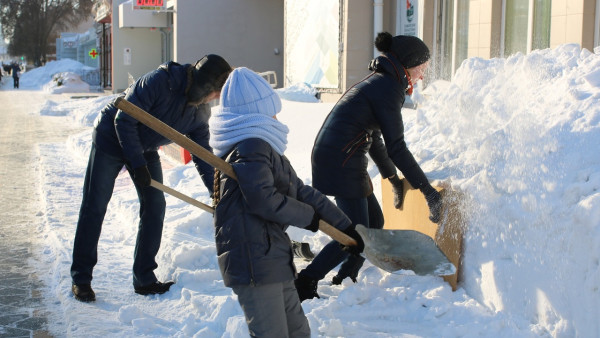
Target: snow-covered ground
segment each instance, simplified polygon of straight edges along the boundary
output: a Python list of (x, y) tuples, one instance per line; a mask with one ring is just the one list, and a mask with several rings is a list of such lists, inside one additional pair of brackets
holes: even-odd
[[(413, 94), (418, 110), (403, 109), (407, 143), (429, 178), (447, 183), (469, 196), (463, 206), (466, 219), (463, 263), (460, 286), (455, 293), (441, 278), (390, 274), (366, 262), (355, 285), (347, 279), (342, 286), (330, 286), (331, 274), (318, 285), (322, 298), (303, 302), (314, 337), (600, 337), (600, 328), (600, 128), (600, 55), (571, 44), (502, 59), (466, 59), (451, 82), (438, 81)], [(69, 269), (84, 172), (91, 140), (92, 123), (100, 108), (115, 96), (73, 100), (62, 94), (40, 104), (39, 113), (90, 127), (84, 132), (71, 136), (65, 144), (39, 144), (40, 193), (43, 201), (39, 230), (45, 244), (39, 251), (41, 276), (46, 276), (45, 298), (51, 313), (50, 331), (57, 336), (102, 336), (247, 337), (243, 314), (231, 290), (223, 286), (215, 255), (211, 215), (167, 195), (168, 206), (157, 272), (159, 279), (177, 281), (165, 295), (144, 297), (133, 293), (131, 269), (137, 226), (138, 203), (134, 187), (126, 172), (119, 175), (99, 245), (99, 262), (95, 269), (93, 285), (98, 301), (86, 305), (71, 297)], [(304, 86), (280, 90), (283, 96), (297, 101), (283, 100), (283, 110), (277, 117), (291, 128), (286, 153), (301, 178), (311, 184), (310, 153), (316, 132), (334, 104), (311, 102), (313, 98), (300, 99), (296, 89), (306, 92)], [(164, 183), (207, 204), (211, 201), (193, 165), (166, 163)], [(309, 243), (317, 252), (330, 238), (291, 227), (291, 238)], [(22, 75), (21, 88), (39, 88), (45, 83), (32, 72)], [(380, 177), (372, 168), (375, 191), (381, 190)], [(299, 269), (307, 263), (298, 260)]]

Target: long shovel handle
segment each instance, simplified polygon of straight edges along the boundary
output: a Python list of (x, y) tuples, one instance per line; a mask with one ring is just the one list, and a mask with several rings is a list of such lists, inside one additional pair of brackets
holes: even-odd
[(163, 136), (184, 148), (194, 155), (233, 178), (237, 180), (237, 177), (231, 166), (226, 162), (195, 142), (142, 109), (121, 97), (118, 97), (115, 102), (116, 107)]
[(193, 205), (199, 208), (212, 214), (214, 214), (214, 208), (208, 205), (198, 201), (195, 199), (169, 187), (164, 185), (161, 183), (151, 178), (151, 186), (155, 188), (171, 195), (183, 201)]
[(342, 232), (328, 223), (321, 219), (319, 222), (319, 230), (330, 236), (333, 239), (343, 245), (350, 246), (356, 246), (357, 244), (356, 240)]
[[(142, 109), (119, 96), (114, 103), (116, 107), (147, 126), (168, 139), (179, 145), (191, 153), (224, 173), (230, 177), (237, 180), (234, 170), (230, 164), (199, 145), (163, 122), (148, 113)], [(357, 242), (351, 237), (340, 231), (323, 220), (320, 220), (318, 229), (325, 233), (335, 240), (344, 245), (357, 245)], [(164, 188), (172, 190), (171, 188), (162, 185), (159, 189)], [(200, 202), (192, 199), (195, 203), (189, 202), (195, 205)], [(178, 197), (177, 195), (172, 194), (173, 196)], [(179, 193), (173, 190), (174, 193)], [(164, 191), (170, 194), (170, 192)]]
[[(204, 203), (200, 202), (193, 198), (152, 179), (151, 182), (151, 186), (177, 198), (181, 200), (197, 207), (214, 215), (214, 208)], [(343, 233), (338, 230), (326, 222), (320, 219), (319, 228), (320, 230), (327, 234), (335, 240), (344, 245), (356, 245), (355, 240)]]

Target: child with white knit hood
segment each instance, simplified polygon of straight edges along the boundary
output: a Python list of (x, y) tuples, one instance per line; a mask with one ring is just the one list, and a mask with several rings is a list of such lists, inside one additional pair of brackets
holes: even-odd
[(218, 171), (215, 175), (214, 201), (216, 206), (214, 217), (216, 247), (219, 264), (225, 286), (233, 289), (243, 310), (251, 337), (310, 337), (310, 328), (299, 299), (294, 283), (297, 273), (293, 260), (291, 241), (285, 231), (291, 225), (317, 232), (320, 218), (351, 236), (364, 247), (349, 218), (324, 195), (301, 181), (284, 154), (287, 143), (288, 127), (274, 117), (281, 109), (280, 97), (261, 76), (249, 69), (243, 67), (234, 69), (223, 86), (220, 99), (221, 105), (209, 121), (211, 135), (210, 144), (215, 154), (231, 164), (238, 181)]

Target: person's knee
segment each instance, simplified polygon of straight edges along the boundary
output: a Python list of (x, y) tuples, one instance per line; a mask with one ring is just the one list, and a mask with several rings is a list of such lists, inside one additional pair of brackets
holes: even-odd
[(156, 189), (148, 187), (146, 188), (143, 196), (145, 207), (149, 212), (157, 214), (164, 214), (166, 207), (166, 200), (163, 193)]

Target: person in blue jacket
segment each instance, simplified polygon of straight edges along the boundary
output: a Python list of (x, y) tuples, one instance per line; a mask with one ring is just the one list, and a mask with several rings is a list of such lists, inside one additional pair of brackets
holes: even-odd
[(215, 235), (218, 262), (225, 286), (233, 289), (243, 310), (251, 337), (310, 337), (310, 328), (300, 303), (294, 284), (296, 269), (293, 262), (292, 244), (285, 230), (291, 225), (316, 232), (320, 218), (357, 240), (358, 245), (346, 248), (350, 253), (359, 254), (365, 246), (350, 219), (325, 196), (299, 179), (291, 164), (284, 155), (287, 143), (288, 127), (277, 120), (276, 115), (281, 109), (280, 97), (263, 78), (247, 68), (236, 68), (229, 76), (222, 90), (220, 111), (214, 113), (209, 122), (211, 135), (210, 142), (215, 154), (230, 163), (238, 179), (236, 180), (218, 171), (215, 175), (214, 201), (216, 205), (214, 217)]
[[(168, 291), (173, 282), (159, 282), (154, 272), (158, 265), (155, 260), (160, 246), (166, 205), (164, 193), (150, 186), (151, 178), (162, 183), (163, 177), (158, 148), (172, 142), (120, 110), (111, 102), (101, 110), (93, 131), (93, 139), (83, 189), (83, 196), (74, 240), (71, 270), (73, 296), (78, 300), (86, 302), (95, 301), (95, 293), (91, 287), (92, 271), (97, 261), (97, 248), (103, 220), (114, 189), (115, 179), (124, 166), (133, 180), (140, 202), (138, 234), (134, 253), (133, 274), (134, 291), (141, 295), (160, 294)], [(197, 61), (195, 65), (168, 62), (141, 77), (121, 95), (126, 99), (207, 149), (212, 151), (208, 143), (209, 139), (208, 120), (210, 116), (209, 101), (216, 99), (231, 69), (230, 65), (221, 56), (210, 54)], [(193, 161), (208, 191), (212, 193), (214, 168), (194, 156)]]
[[(441, 195), (431, 185), (405, 143), (401, 110), (406, 94), (411, 94), (414, 83), (422, 79), (430, 57), (429, 49), (419, 38), (411, 36), (393, 36), (385, 31), (376, 36), (375, 46), (382, 54), (370, 62), (369, 68), (372, 73), (348, 90), (340, 99), (325, 120), (316, 138), (312, 153), (312, 186), (327, 195), (334, 196), (337, 206), (348, 215), (354, 224), (362, 224), (371, 228), (382, 228), (384, 221), (381, 208), (374, 194), (368, 168), (367, 153), (377, 166), (382, 177), (389, 179), (393, 187), (395, 208), (401, 208), (403, 192), (401, 180), (396, 174), (397, 167), (413, 187), (421, 190), (427, 201), (430, 211), (430, 220), (439, 222), (441, 206)], [(301, 300), (318, 298), (317, 283), (338, 265), (342, 263), (337, 275), (333, 277), (332, 284), (340, 284), (344, 278), (349, 277), (355, 282), (358, 272), (364, 261), (364, 257), (346, 254), (335, 241), (327, 244), (308, 266), (300, 272), (296, 285)]]

